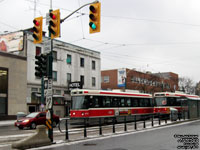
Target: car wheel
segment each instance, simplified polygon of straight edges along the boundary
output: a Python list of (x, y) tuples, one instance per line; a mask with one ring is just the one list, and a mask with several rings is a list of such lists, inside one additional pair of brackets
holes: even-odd
[(21, 130), (25, 127), (17, 127)]
[(36, 123), (34, 122), (32, 122), (30, 126), (31, 129), (36, 129)]

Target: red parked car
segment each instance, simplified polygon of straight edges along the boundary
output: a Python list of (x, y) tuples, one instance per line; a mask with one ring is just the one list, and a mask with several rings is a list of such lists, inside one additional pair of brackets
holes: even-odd
[[(15, 126), (19, 128), (19, 129), (23, 129), (25, 127), (30, 127), (31, 129), (35, 129), (37, 125), (45, 125), (46, 123), (46, 112), (34, 112), (32, 113), (31, 113), (25, 117), (20, 119), (15, 122)], [(55, 126), (59, 123), (59, 119), (60, 120), (58, 116), (54, 115), (53, 116), (53, 127), (57, 127)]]

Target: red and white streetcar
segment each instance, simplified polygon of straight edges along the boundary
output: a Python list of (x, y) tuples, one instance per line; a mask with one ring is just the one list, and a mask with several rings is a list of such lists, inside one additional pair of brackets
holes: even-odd
[(144, 117), (148, 116), (153, 113), (154, 110), (152, 96), (151, 94), (147, 94), (134, 92), (125, 92), (113, 91), (95, 90), (91, 90), (77, 89), (71, 91), (72, 103), (70, 113), (70, 118), (73, 119), (77, 119), (86, 118), (89, 124), (95, 123), (95, 119), (102, 117), (103, 122), (108, 122), (112, 117), (116, 117), (116, 121), (120, 121), (121, 116), (127, 116), (128, 120), (135, 118), (130, 116), (136, 115), (139, 120), (141, 116)]
[(192, 95), (183, 93), (184, 92), (180, 92), (176, 91), (178, 92), (160, 92), (154, 93), (154, 113), (159, 113), (163, 116), (169, 117), (171, 108), (176, 109), (180, 118), (184, 116), (182, 115), (188, 115), (188, 105), (189, 107), (188, 101), (200, 101), (200, 97), (196, 95)]

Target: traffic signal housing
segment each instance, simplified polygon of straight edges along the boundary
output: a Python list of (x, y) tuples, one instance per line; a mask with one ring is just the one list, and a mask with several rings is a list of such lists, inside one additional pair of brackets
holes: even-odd
[(34, 42), (35, 44), (43, 42), (42, 41), (43, 32), (42, 27), (43, 21), (43, 17), (37, 17), (39, 18), (35, 18), (33, 21), (34, 25), (33, 30), (33, 34)]
[(60, 11), (58, 8), (57, 10), (51, 11), (49, 15), (50, 16), (49, 27), (49, 31), (51, 35), (51, 39), (53, 39), (60, 36)]
[(35, 62), (36, 67), (35, 68), (35, 75), (36, 77), (41, 78), (43, 76), (48, 76), (48, 55), (41, 54), (37, 56), (35, 56), (36, 61)]
[(89, 32), (92, 33), (100, 32), (100, 23), (101, 19), (100, 21), (101, 15), (101, 4), (100, 2), (96, 2), (98, 3), (91, 4), (89, 8), (90, 11), (89, 16), (89, 23), (90, 29), (89, 27)]

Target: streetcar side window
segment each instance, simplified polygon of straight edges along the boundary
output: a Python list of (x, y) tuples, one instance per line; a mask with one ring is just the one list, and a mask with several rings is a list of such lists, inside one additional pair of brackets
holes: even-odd
[(168, 97), (167, 100), (168, 105), (171, 106), (177, 106), (176, 99), (175, 97)]
[(140, 98), (139, 101), (139, 107), (147, 107), (151, 106), (149, 97), (148, 99), (146, 98)]
[(118, 98), (116, 97), (112, 97), (112, 102), (111, 107), (118, 107)]
[(145, 107), (145, 99), (140, 98), (139, 101), (139, 107)]
[(90, 107), (95, 108), (99, 108), (100, 106), (100, 101), (101, 101), (99, 96), (94, 96), (92, 100), (91, 98), (91, 103)]
[(127, 106), (130, 107), (131, 107), (131, 98), (127, 98), (126, 101)]
[(153, 99), (151, 98), (149, 99), (150, 107), (154, 106), (153, 105)]
[(134, 98), (131, 98), (131, 106), (134, 107), (138, 107), (138, 99)]
[(103, 107), (111, 107), (111, 98), (109, 97), (103, 97)]
[(120, 98), (119, 99), (119, 107), (125, 107), (126, 105), (125, 100), (126, 99), (122, 97)]
[(176, 99), (177, 101), (176, 100), (177, 106), (181, 106), (182, 104), (181, 103), (182, 99), (178, 98)]

